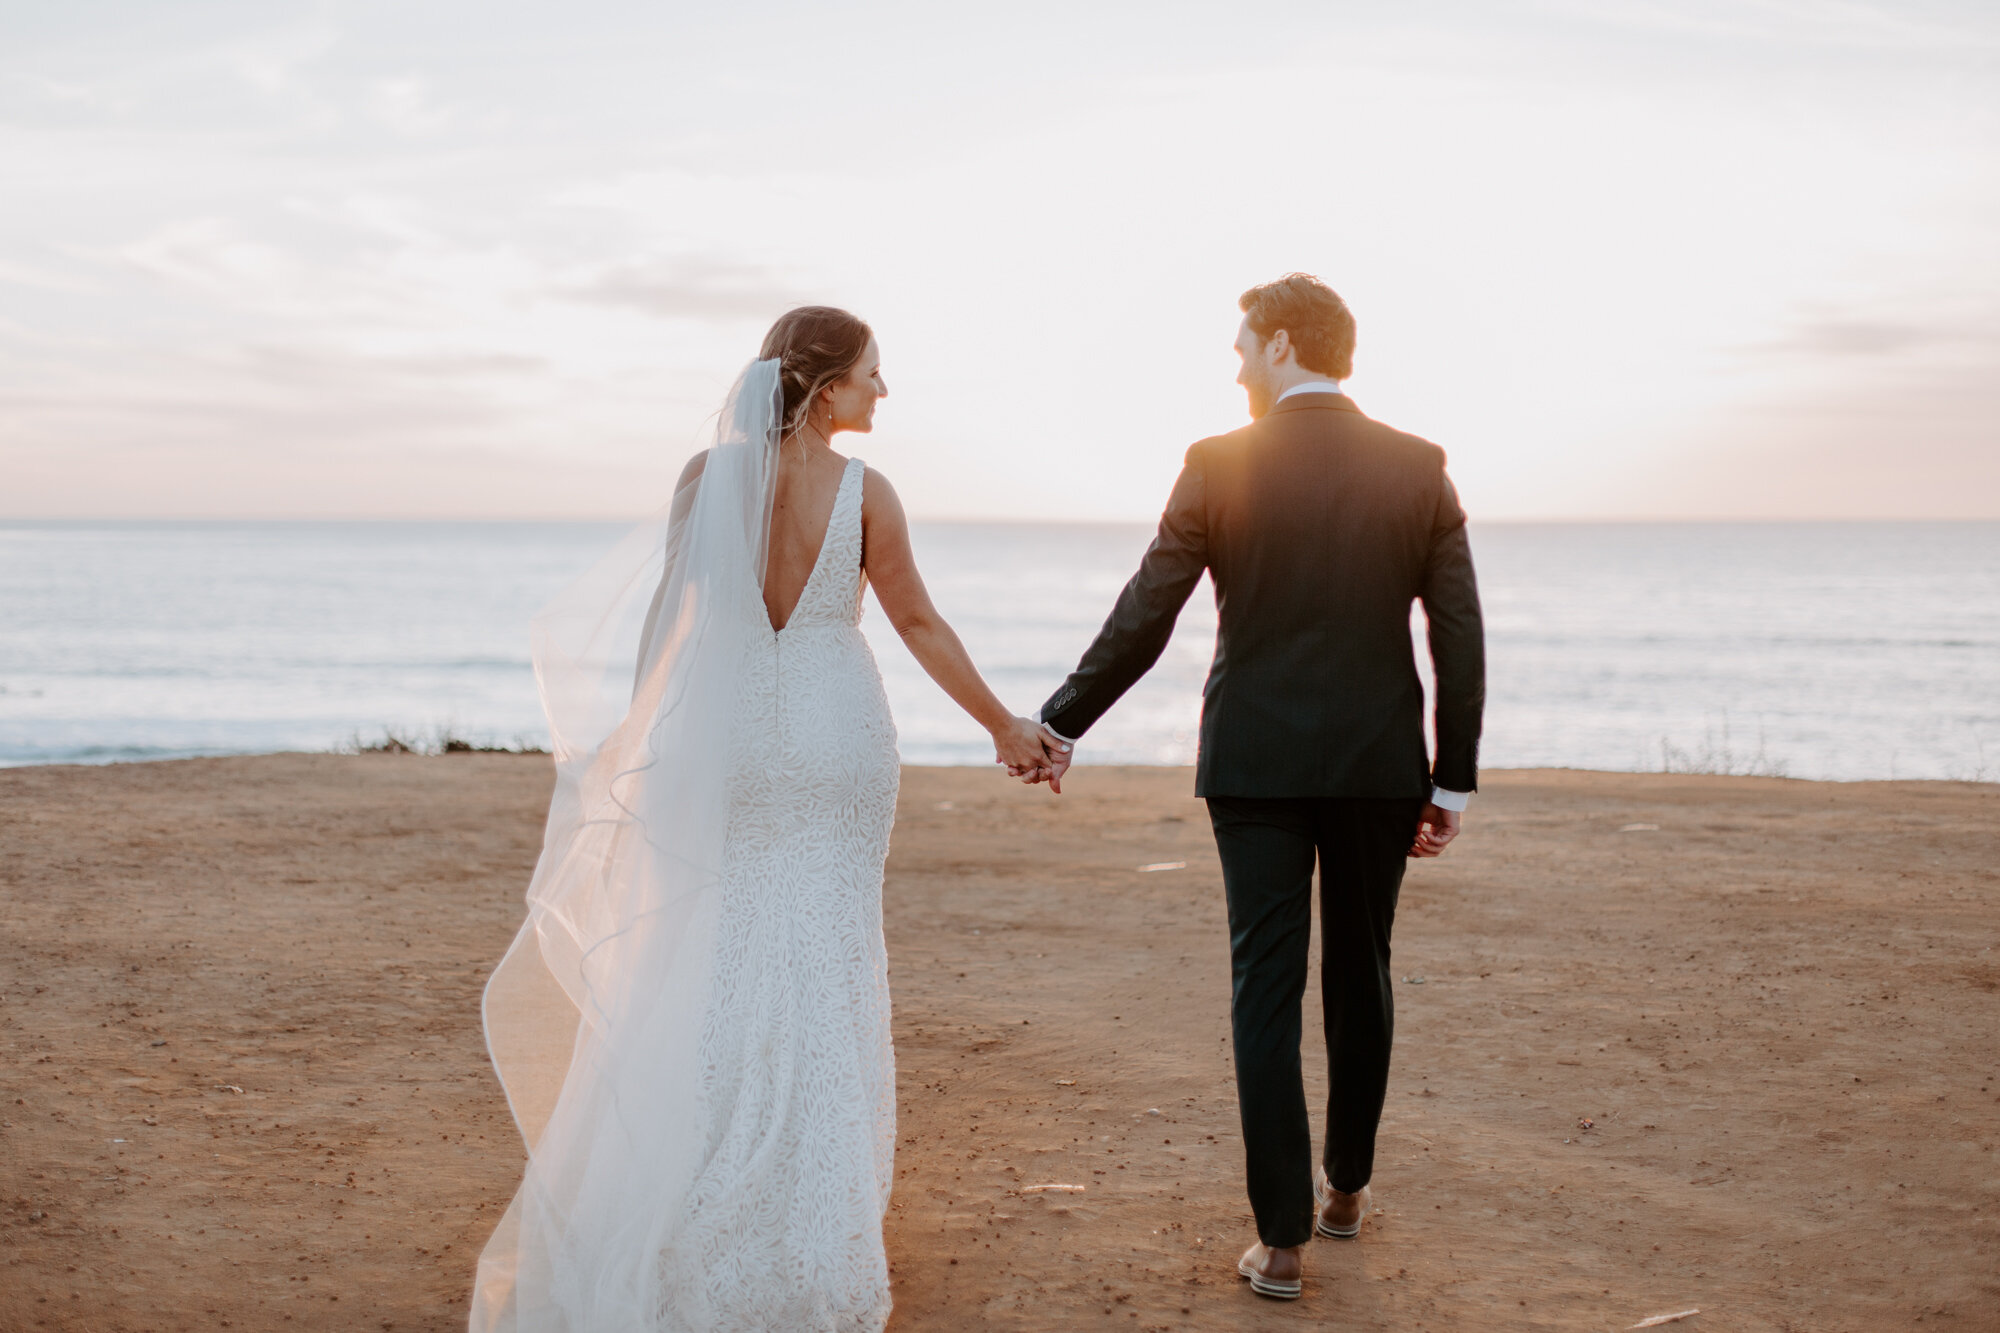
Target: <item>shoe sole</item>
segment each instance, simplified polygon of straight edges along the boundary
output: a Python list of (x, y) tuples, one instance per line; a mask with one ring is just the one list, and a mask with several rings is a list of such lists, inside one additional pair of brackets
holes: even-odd
[(1238, 1269), (1239, 1274), (1250, 1281), (1253, 1291), (1260, 1295), (1275, 1299), (1298, 1299), (1302, 1294), (1302, 1281), (1285, 1281), (1266, 1278), (1244, 1262), (1239, 1262)]

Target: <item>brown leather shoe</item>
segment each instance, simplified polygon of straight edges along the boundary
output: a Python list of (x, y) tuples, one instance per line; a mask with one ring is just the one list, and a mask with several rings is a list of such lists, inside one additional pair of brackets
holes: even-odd
[(1252, 1288), (1257, 1294), (1276, 1299), (1297, 1299), (1302, 1293), (1303, 1247), (1271, 1248), (1260, 1242), (1247, 1249), (1236, 1268), (1240, 1275), (1250, 1280)]
[(1322, 1168), (1316, 1167), (1314, 1187), (1316, 1209), (1314, 1230), (1317, 1235), (1338, 1239), (1351, 1239), (1357, 1236), (1362, 1222), (1372, 1207), (1371, 1193), (1367, 1186), (1357, 1193), (1349, 1194), (1333, 1189)]

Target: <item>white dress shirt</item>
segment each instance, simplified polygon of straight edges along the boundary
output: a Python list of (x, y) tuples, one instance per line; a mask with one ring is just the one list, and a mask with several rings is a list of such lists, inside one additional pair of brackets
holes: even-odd
[[(1345, 393), (1339, 381), (1316, 379), (1302, 382), (1283, 391), (1275, 401), (1279, 403), (1292, 396), (1307, 393)], [(1434, 786), (1431, 795), (1431, 803), (1442, 809), (1457, 812), (1466, 811), (1471, 793), (1452, 791)], [(1034, 719), (1065, 744), (1074, 745), (1073, 739), (1062, 735), (1042, 721), (1038, 709)]]

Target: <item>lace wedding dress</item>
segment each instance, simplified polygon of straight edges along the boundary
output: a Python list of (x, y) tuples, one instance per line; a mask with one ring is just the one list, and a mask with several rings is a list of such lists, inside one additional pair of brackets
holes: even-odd
[(524, 1180), (479, 1260), (471, 1333), (634, 1333), (638, 1330), (881, 1330), (891, 1307), (881, 1228), (892, 1179), (895, 1101), (880, 887), (899, 779), (895, 732), (877, 667), (861, 631), (862, 462), (848, 462), (817, 561), (785, 627), (772, 628), (760, 592), (776, 463), (776, 362), (754, 362), (732, 392), (701, 478), (537, 620), (537, 666), (554, 739), (558, 781), (524, 926), (485, 991), (487, 1043), (530, 1152)]
[(788, 622), (752, 648), (745, 665), (742, 709), (728, 765), (729, 824), (713, 987), (701, 1039), (701, 1088), (715, 1112), (686, 1240), (671, 1254), (663, 1291), (673, 1328), (807, 1330), (880, 1329), (890, 1309), (881, 1227), (892, 1180), (894, 1089), (880, 887), (900, 776), (895, 734), (877, 667), (860, 629), (862, 461), (849, 461), (817, 563)]

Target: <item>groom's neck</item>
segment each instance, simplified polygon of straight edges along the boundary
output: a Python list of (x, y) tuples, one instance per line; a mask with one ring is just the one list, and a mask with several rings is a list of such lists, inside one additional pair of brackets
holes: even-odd
[(1305, 369), (1295, 363), (1275, 367), (1271, 383), (1271, 394), (1273, 403), (1289, 390), (1299, 385), (1318, 381), (1325, 382), (1335, 382), (1333, 377), (1324, 373)]

